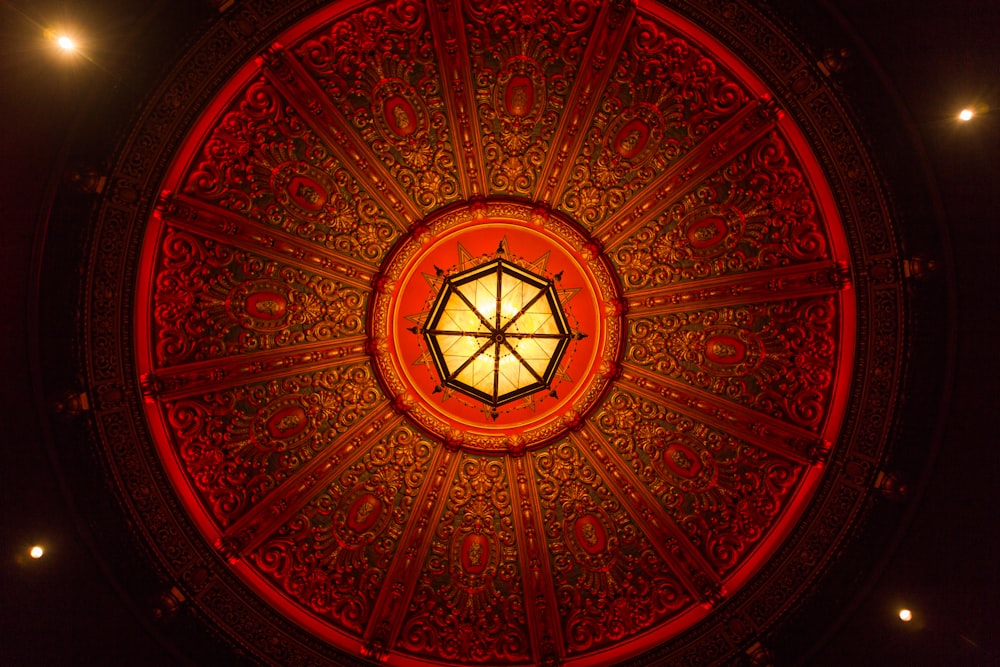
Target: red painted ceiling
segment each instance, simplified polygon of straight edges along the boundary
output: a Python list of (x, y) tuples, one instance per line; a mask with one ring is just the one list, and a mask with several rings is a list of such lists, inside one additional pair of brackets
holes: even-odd
[[(188, 110), (157, 145), (161, 162), (115, 196), (133, 222), (123, 243), (135, 249), (122, 281), (135, 302), (110, 314), (94, 281), (92, 336), (125, 321), (123, 391), (103, 388), (101, 350), (90, 361), (97, 408), (136, 401), (131, 420), (153, 482), (137, 482), (155, 501), (134, 500), (135, 516), (164, 511), (187, 528), (184, 541), (150, 530), (149, 540), (198, 604), (237, 640), (250, 643), (252, 622), (227, 618), (207, 591), (218, 581), (262, 620), (277, 615), (282, 639), (310, 655), (331, 651), (398, 664), (608, 664), (704, 644), (722, 632), (724, 658), (788, 610), (782, 595), (808, 587), (859, 511), (882, 450), (898, 372), (899, 297), (889, 217), (856, 139), (817, 71), (760, 16), (686, 13), (657, 6), (576, 2), (553, 5), (403, 1), (372, 5), (337, 3), (275, 21), (273, 43), (254, 58), (232, 54), (236, 73), (181, 74), (165, 87), (129, 146), (137, 148), (160, 114)], [(577, 339), (550, 385), (491, 414), (442, 385), (418, 334), (441, 279), (501, 255), (558, 283)], [(133, 454), (115, 450), (114, 424), (101, 422), (111, 466), (125, 470)], [(723, 29), (726, 21), (777, 38), (770, 51)], [(248, 39), (254, 27), (233, 20), (225, 30)], [(198, 75), (222, 82), (195, 95), (197, 88)], [(115, 213), (105, 207), (101, 224), (109, 235)], [(262, 648), (261, 660), (281, 662), (277, 649)]]

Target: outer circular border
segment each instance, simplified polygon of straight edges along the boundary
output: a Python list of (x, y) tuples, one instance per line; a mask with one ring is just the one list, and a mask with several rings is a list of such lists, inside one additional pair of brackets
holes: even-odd
[[(152, 96), (119, 151), (109, 174), (107, 192), (94, 210), (81, 297), (81, 366), (91, 404), (91, 429), (139, 540), (149, 547), (166, 581), (179, 588), (197, 611), (245, 653), (265, 663), (311, 665), (327, 664), (333, 657), (342, 665), (365, 664), (356, 658), (340, 653), (284, 618), (248, 590), (185, 515), (162, 470), (144, 420), (140, 382), (135, 369), (132, 329), (138, 250), (167, 168), (208, 101), (224, 93), (225, 83), (280, 33), (316, 11), (332, 16), (360, 6), (354, 2), (337, 3), (323, 10), (320, 0), (238, 3), (208, 28)], [(715, 664), (728, 661), (771, 632), (797, 599), (809, 591), (859, 524), (895, 423), (909, 342), (905, 334), (904, 293), (899, 272), (899, 250), (882, 184), (853, 120), (831, 83), (793, 38), (745, 0), (670, 0), (668, 5), (734, 52), (767, 84), (804, 133), (827, 175), (848, 233), (858, 307), (858, 336), (852, 384), (844, 424), (821, 488), (788, 539), (760, 573), (702, 623), (632, 662), (636, 664)], [(644, 6), (641, 11), (656, 14), (659, 8)]]
[[(383, 268), (376, 281), (368, 312), (369, 349), (377, 377), (396, 410), (407, 415), (411, 422), (448, 446), (475, 452), (520, 454), (552, 442), (571, 430), (580, 427), (587, 416), (599, 403), (619, 373), (625, 332), (623, 303), (611, 265), (590, 238), (564, 216), (539, 205), (500, 199), (490, 199), (452, 207), (436, 214), (417, 226), (399, 242), (383, 263)], [(549, 415), (539, 425), (506, 433), (501, 428), (461, 430), (414, 395), (399, 365), (393, 339), (397, 325), (394, 317), (398, 283), (405, 278), (424, 248), (452, 230), (482, 220), (515, 224), (539, 230), (575, 253), (586, 265), (599, 307), (604, 309), (601, 332), (596, 342), (594, 366), (573, 393), (560, 401), (560, 405), (572, 403), (573, 407), (562, 413)]]

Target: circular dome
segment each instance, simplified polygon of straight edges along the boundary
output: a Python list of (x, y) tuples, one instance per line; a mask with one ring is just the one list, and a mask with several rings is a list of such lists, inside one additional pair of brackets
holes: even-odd
[(287, 13), (229, 15), (200, 48), (209, 54), (223, 35), (243, 35), (224, 66), (187, 64), (166, 86), (126, 152), (153, 134), (160, 161), (131, 181), (123, 160), (113, 197), (135, 223), (117, 225), (111, 209), (101, 211), (99, 248), (131, 247), (119, 284), (135, 296), (133, 307), (118, 310), (101, 299), (116, 268), (95, 259), (89, 334), (122, 353), (103, 381), (100, 361), (90, 367), (99, 405), (125, 405), (130, 426), (102, 430), (111, 465), (122, 472), (131, 510), (150, 526), (150, 543), (201, 610), (263, 662), (379, 660), (392, 664), (600, 664), (653, 661), (694, 651), (722, 661), (786, 613), (789, 593), (808, 588), (863, 505), (863, 486), (884, 446), (887, 417), (863, 372), (867, 363), (890, 388), (899, 371), (895, 354), (870, 366), (868, 336), (897, 331), (894, 287), (871, 299), (867, 281), (895, 261), (877, 188), (829, 91), (786, 40), (764, 59), (719, 22), (741, 22), (782, 41), (781, 34), (760, 17), (581, 2), (545, 6), (403, 1), (368, 5), (300, 3)]

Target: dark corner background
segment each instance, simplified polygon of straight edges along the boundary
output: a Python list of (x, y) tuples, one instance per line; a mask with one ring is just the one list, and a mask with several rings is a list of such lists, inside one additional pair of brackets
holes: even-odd
[[(921, 380), (918, 393), (905, 397), (908, 412), (889, 463), (911, 490), (901, 502), (878, 501), (859, 540), (847, 549), (816, 597), (804, 604), (771, 641), (778, 665), (1000, 665), (1000, 531), (996, 515), (1000, 441), (997, 437), (1000, 303), (996, 286), (1000, 246), (1000, 3), (991, 0), (887, 2), (883, 0), (773, 0), (768, 4), (819, 58), (826, 49), (850, 50), (838, 79), (859, 113), (902, 219), (907, 255), (936, 265), (925, 278), (912, 281), (914, 349), (909, 371)], [(74, 387), (74, 330), (39, 326), (40, 322), (63, 319), (75, 302), (82, 231), (65, 223), (76, 215), (83, 220), (96, 198), (83, 192), (68, 198), (51, 215), (63, 222), (46, 232), (49, 193), (75, 173), (106, 166), (124, 127), (189, 40), (217, 11), (211, 0), (0, 0), (0, 312), (3, 425), (0, 471), (0, 665), (215, 665), (239, 663), (240, 657), (186, 613), (160, 624), (150, 614), (162, 585), (136, 549), (95, 454), (85, 447), (82, 420), (56, 414), (56, 407)], [(47, 48), (42, 30), (62, 23), (90, 37), (87, 59), (67, 59)], [(962, 106), (978, 106), (981, 115), (966, 125), (954, 119)], [(914, 610), (914, 621), (903, 625), (894, 614), (901, 605)], [(33, 543), (45, 544), (46, 556), (35, 562), (26, 553)]]

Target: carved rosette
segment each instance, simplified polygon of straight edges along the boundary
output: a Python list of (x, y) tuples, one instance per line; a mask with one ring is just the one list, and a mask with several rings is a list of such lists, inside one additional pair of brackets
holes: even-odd
[[(892, 267), (898, 258), (885, 206), (858, 140), (821, 82), (808, 100), (785, 96), (787, 79), (811, 71), (808, 58), (755, 14), (592, 2), (529, 3), (399, 0), (364, 4), (284, 3), (283, 8), (231, 9), (259, 29), (220, 71), (241, 72), (233, 79), (183, 69), (184, 88), (166, 87), (160, 97), (187, 98), (177, 91), (215, 91), (173, 140), (149, 138), (171, 124), (147, 116), (127, 145), (96, 219), (86, 304), (87, 369), (94, 424), (129, 509), (191, 601), (264, 664), (385, 660), (394, 664), (584, 664), (661, 661), (691, 664), (728, 660), (747, 648), (724, 630), (722, 616), (765, 635), (841, 546), (867, 500), (856, 470), (875, 470), (889, 434), (905, 344), (898, 272), (882, 271), (875, 286), (856, 263)], [(542, 387), (492, 411), (450, 391), (428, 355), (421, 329), (445, 279), (499, 258), (551, 285), (573, 338)], [(777, 40), (751, 40), (740, 20)], [(173, 115), (183, 105), (162, 103), (155, 113)], [(851, 163), (849, 188), (835, 165)]]

